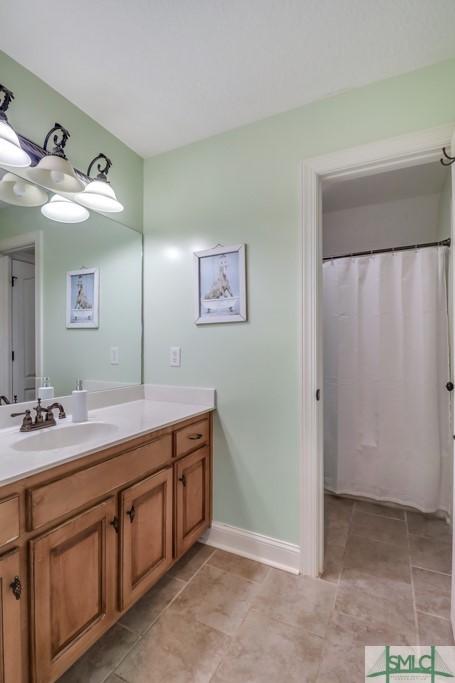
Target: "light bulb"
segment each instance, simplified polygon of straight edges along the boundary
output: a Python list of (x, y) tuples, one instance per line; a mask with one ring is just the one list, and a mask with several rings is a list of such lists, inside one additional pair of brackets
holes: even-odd
[(25, 182), (21, 181), (16, 181), (13, 186), (13, 190), (14, 194), (18, 197), (22, 197), (25, 195), (26, 191), (26, 186)]
[(54, 170), (50, 170), (50, 175), (53, 181), (57, 184), (61, 184), (64, 180), (65, 177), (63, 172), (58, 171)]

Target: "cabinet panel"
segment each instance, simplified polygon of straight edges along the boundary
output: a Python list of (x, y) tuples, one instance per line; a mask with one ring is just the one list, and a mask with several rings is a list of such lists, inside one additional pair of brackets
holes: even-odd
[(125, 609), (154, 584), (169, 567), (172, 562), (172, 507), (173, 503), (172, 468), (166, 468), (122, 492), (120, 509), (121, 519), (121, 609)]
[(19, 498), (18, 494), (4, 500), (0, 501), (0, 545), (4, 545), (13, 541), (19, 538), (20, 531), (19, 512)]
[(19, 576), (19, 552), (17, 549), (0, 557), (0, 683), (22, 683), (21, 670), (22, 660), (21, 625), (21, 582)]
[(30, 542), (32, 586), (32, 648), (34, 680), (38, 683), (48, 683), (55, 680), (99, 637), (106, 627), (106, 622), (113, 618), (115, 607), (116, 543), (115, 532), (111, 524), (115, 514), (115, 501), (111, 498)]
[(42, 485), (28, 491), (29, 529), (35, 529), (103, 496), (135, 479), (147, 474), (170, 461), (172, 456), (172, 435), (166, 435), (145, 445), (59, 479)]
[(185, 457), (175, 465), (176, 471), (176, 544), (178, 557), (190, 547), (210, 524), (210, 451), (209, 447), (204, 447)]

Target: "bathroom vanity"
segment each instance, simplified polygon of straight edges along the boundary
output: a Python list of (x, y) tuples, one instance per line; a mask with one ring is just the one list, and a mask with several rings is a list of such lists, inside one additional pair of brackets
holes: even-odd
[[(13, 429), (0, 439), (0, 450), (5, 466), (0, 468), (0, 610), (0, 680), (6, 683), (50, 683), (56, 680), (192, 546), (210, 525), (212, 514), (212, 449), (211, 408), (167, 404), (153, 410), (153, 402), (135, 401), (105, 410), (103, 420), (99, 415), (86, 424), (94, 433), (85, 444), (71, 444), (71, 425), (61, 425), (42, 431), (44, 449), (39, 462), (33, 451), (35, 434), (25, 436)], [(105, 424), (108, 414), (116, 433), (107, 437), (92, 425)], [(60, 438), (62, 445), (61, 456), (51, 442)]]

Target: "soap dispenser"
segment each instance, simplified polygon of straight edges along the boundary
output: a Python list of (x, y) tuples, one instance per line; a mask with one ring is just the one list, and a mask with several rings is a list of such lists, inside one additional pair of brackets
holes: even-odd
[(83, 388), (82, 380), (78, 379), (76, 383), (76, 387), (72, 394), (72, 421), (77, 423), (84, 422), (88, 420), (87, 393)]
[(50, 386), (50, 381), (49, 377), (44, 377), (42, 386), (38, 388), (37, 398), (42, 400), (53, 399), (54, 397), (54, 387)]

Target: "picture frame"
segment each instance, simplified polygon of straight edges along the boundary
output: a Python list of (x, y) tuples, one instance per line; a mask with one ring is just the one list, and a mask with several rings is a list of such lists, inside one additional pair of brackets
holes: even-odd
[(237, 244), (228, 246), (218, 245), (214, 248), (194, 253), (194, 299), (195, 321), (196, 325), (220, 323), (245, 322), (247, 318), (246, 287), (246, 251), (245, 244)]
[(99, 328), (99, 272), (98, 268), (80, 268), (80, 269), (67, 272), (66, 313), (66, 327), (69, 329), (76, 329)]

